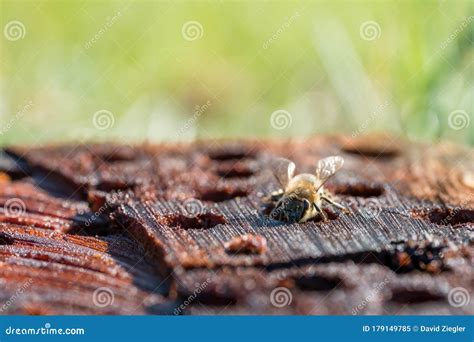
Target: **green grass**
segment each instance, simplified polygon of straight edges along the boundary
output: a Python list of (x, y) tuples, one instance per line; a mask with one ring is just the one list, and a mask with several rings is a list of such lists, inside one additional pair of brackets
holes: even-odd
[[(25, 26), (24, 38), (12, 41), (3, 34), (1, 45), (0, 144), (33, 143), (79, 139), (162, 140), (217, 137), (266, 136), (303, 136), (338, 132), (355, 135), (384, 130), (426, 141), (444, 139), (474, 145), (473, 99), (474, 89), (474, 8), (470, 1), (381, 1), (363, 2), (347, 1), (313, 2), (253, 1), (163, 2), (141, 1), (82, 2), (60, 1), (1, 1), (1, 31), (14, 19)], [(182, 27), (188, 21), (198, 21), (203, 29), (201, 38), (190, 41), (183, 38)], [(270, 124), (272, 112), (286, 110), (291, 118), (291, 125), (279, 131)], [(94, 113), (104, 109), (112, 113), (114, 124), (102, 130), (93, 125)], [(375, 21), (380, 27), (375, 40), (364, 40), (360, 33), (361, 25), (369, 21)], [(460, 129), (453, 129), (448, 117), (470, 120), (469, 124), (460, 121)]]

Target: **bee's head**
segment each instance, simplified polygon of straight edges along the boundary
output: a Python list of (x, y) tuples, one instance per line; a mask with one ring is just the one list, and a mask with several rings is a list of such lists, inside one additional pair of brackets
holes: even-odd
[(306, 213), (310, 208), (311, 204), (307, 199), (292, 195), (284, 195), (278, 202), (275, 207), (270, 213), (270, 217), (277, 220), (291, 223), (298, 222), (304, 217)]

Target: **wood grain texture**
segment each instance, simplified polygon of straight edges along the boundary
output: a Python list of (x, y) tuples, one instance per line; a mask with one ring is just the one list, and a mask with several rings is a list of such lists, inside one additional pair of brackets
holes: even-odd
[[(0, 186), (0, 199), (1, 203), (0, 218), (0, 314), (32, 314), (37, 315), (66, 314), (140, 314), (168, 312), (166, 308), (167, 300), (160, 294), (166, 291), (157, 286), (161, 281), (152, 263), (146, 260), (142, 247), (126, 236), (111, 230), (105, 235), (105, 229), (108, 224), (104, 218), (94, 215), (89, 208), (87, 202), (57, 198), (38, 186), (34, 179), (27, 177), (20, 180), (13, 181), (4, 176)], [(94, 231), (94, 236), (89, 236), (90, 230)]]
[[(39, 173), (60, 189), (61, 196), (89, 202), (91, 209), (108, 217), (110, 225), (105, 231), (127, 235), (153, 260), (155, 271), (159, 271), (170, 287), (169, 298), (182, 304), (175, 307), (175, 314), (235, 313), (304, 314), (472, 314), (471, 306), (456, 307), (450, 304), (450, 290), (460, 287), (473, 292), (472, 243), (474, 222), (473, 149), (448, 144), (420, 145), (381, 135), (354, 138), (327, 136), (308, 139), (253, 141), (204, 141), (191, 144), (127, 146), (114, 145), (58, 146), (39, 148), (10, 148), (7, 152), (34, 173)], [(269, 168), (269, 161), (275, 157), (286, 157), (296, 162), (297, 172), (314, 172), (317, 160), (330, 155), (342, 155), (346, 165), (328, 182), (327, 187), (352, 212), (345, 215), (327, 206), (330, 222), (313, 220), (303, 224), (286, 224), (269, 219), (262, 209), (264, 198), (279, 187)], [(225, 249), (225, 242), (247, 233), (258, 234), (267, 240), (267, 251), (261, 254), (228, 253)], [(282, 287), (291, 292), (292, 302), (281, 307), (271, 302), (273, 290)], [(87, 234), (93, 234), (98, 227), (90, 227)], [(153, 288), (153, 280), (142, 280)]]

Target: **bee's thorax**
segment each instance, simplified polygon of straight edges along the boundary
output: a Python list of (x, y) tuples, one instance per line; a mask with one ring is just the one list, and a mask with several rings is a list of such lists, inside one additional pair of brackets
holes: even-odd
[(317, 200), (317, 189), (319, 185), (319, 181), (316, 176), (309, 174), (300, 174), (291, 179), (285, 189), (285, 193), (288, 197), (292, 195), (299, 198), (303, 198), (308, 199), (311, 203)]

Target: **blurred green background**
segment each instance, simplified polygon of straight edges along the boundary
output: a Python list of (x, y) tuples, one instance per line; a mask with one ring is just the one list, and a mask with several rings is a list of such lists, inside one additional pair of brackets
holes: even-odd
[(474, 13), (473, 1), (379, 1), (365, 2), (339, 1), (317, 2), (252, 1), (240, 2), (214, 1), (201, 2), (99, 1), (1, 1), (1, 41), (0, 144), (92, 139), (149, 140), (154, 141), (217, 137), (275, 136), (306, 136), (323, 133), (342, 132), (352, 136), (383, 130), (425, 141), (447, 139), (466, 144), (474, 144), (473, 102), (474, 86)]

